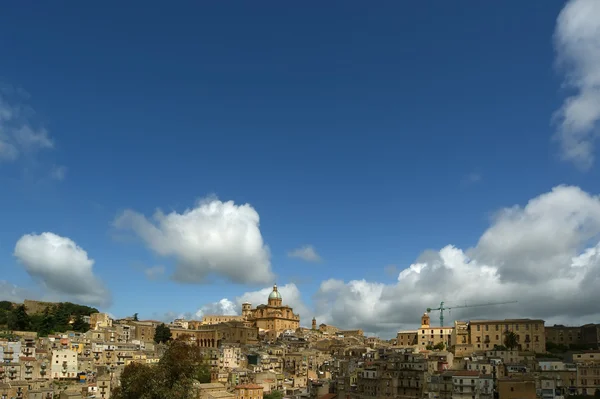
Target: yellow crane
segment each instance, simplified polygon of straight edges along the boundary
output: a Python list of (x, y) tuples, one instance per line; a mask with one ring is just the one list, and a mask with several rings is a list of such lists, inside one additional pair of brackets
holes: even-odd
[(444, 302), (442, 301), (439, 306), (440, 307), (434, 308), (427, 308), (427, 313), (430, 313), (432, 311), (440, 311), (440, 326), (443, 327), (444, 325), (444, 311), (446, 310), (466, 308), (489, 306), (501, 305), (506, 304), (516, 303), (519, 301), (512, 301), (498, 302), (488, 303), (469, 305), (462, 305), (447, 307), (444, 306)]

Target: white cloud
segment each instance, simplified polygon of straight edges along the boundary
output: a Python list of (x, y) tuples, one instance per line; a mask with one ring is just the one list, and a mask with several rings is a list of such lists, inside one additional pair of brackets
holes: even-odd
[(288, 257), (298, 258), (303, 260), (307, 262), (319, 262), (322, 260), (320, 256), (312, 245), (305, 245), (305, 246), (298, 248), (288, 252)]
[(558, 125), (557, 137), (560, 142), (563, 158), (573, 162), (584, 170), (592, 166), (594, 159), (594, 144), (598, 131), (598, 122), (600, 118), (600, 2), (596, 0), (570, 0), (565, 6), (558, 17), (554, 36), (558, 65), (562, 67), (566, 74), (565, 85), (574, 90), (575, 94), (567, 98), (555, 115)]
[(16, 243), (14, 254), (30, 276), (42, 284), (53, 293), (70, 298), (81, 303), (98, 306), (109, 305), (111, 296), (102, 283), (93, 273), (94, 260), (89, 258), (87, 252), (70, 239), (48, 232), (40, 234), (28, 234), (21, 237)]
[[(589, 305), (600, 301), (600, 242), (600, 199), (574, 187), (558, 186), (551, 191), (531, 200), (525, 207), (511, 207), (499, 212), (476, 246), (465, 251), (450, 245), (438, 251), (427, 250), (408, 268), (400, 272), (396, 284), (387, 284), (358, 280), (349, 281), (329, 280), (322, 282), (314, 299), (319, 321), (343, 327), (361, 328), (370, 332), (391, 332), (401, 328), (414, 328), (427, 307), (436, 307), (442, 300), (448, 305), (458, 305), (510, 301), (518, 301), (517, 305), (505, 305), (456, 310), (447, 314), (446, 326), (454, 319), (518, 317), (539, 317), (551, 322), (573, 323), (596, 320), (600, 317), (600, 309)], [(431, 317), (436, 324), (439, 314), (435, 312)]]
[[(224, 298), (219, 301), (211, 303), (204, 305), (199, 309), (195, 313), (196, 317), (200, 319), (205, 316), (210, 315), (236, 315), (240, 314), (238, 309), (235, 303), (226, 298)], [(241, 309), (241, 306), (238, 308)]]
[(51, 171), (50, 174), (51, 178), (61, 181), (65, 179), (67, 171), (67, 170), (66, 166), (54, 166)]
[(155, 279), (161, 277), (165, 272), (165, 267), (163, 266), (153, 266), (155, 267), (146, 268), (144, 271), (145, 275), (150, 279)]
[(259, 225), (259, 215), (250, 204), (236, 205), (233, 201), (223, 202), (213, 198), (200, 201), (195, 208), (186, 210), (182, 213), (173, 212), (165, 214), (158, 210), (151, 221), (141, 214), (128, 209), (116, 219), (114, 224), (116, 228), (131, 229), (155, 253), (164, 257), (174, 257), (177, 261), (177, 266), (172, 277), (175, 281), (191, 283), (205, 282), (211, 275), (223, 277), (235, 283), (244, 283), (263, 284), (275, 280), (271, 268), (269, 248), (264, 244)]
[(31, 122), (31, 114), (33, 113), (31, 109), (20, 104), (17, 100), (9, 101), (6, 90), (0, 90), (0, 161), (10, 162), (17, 160), (20, 156), (25, 154), (32, 155), (41, 150), (54, 148), (54, 142), (44, 127), (34, 128)]
[[(241, 314), (242, 304), (246, 302), (251, 303), (254, 309), (258, 305), (267, 303), (269, 294), (272, 292), (272, 285), (259, 290), (244, 293), (240, 296), (236, 297), (234, 301), (224, 298), (217, 302), (210, 303), (201, 307), (196, 313), (196, 317), (202, 317), (206, 315), (236, 315)], [(299, 288), (293, 283), (289, 283), (282, 286), (278, 286), (278, 290), (282, 296), (282, 303), (293, 308), (294, 313), (299, 314), (302, 325), (310, 325), (313, 315), (313, 313), (303, 301), (301, 295)]]

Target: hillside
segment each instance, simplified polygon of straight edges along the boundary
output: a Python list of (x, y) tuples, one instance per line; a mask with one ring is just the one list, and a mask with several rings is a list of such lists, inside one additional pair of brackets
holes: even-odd
[(25, 300), (24, 304), (17, 304), (7, 301), (0, 301), (0, 326), (7, 330), (28, 331), (33, 331), (37, 332), (39, 336), (45, 336), (53, 333), (64, 332), (68, 330), (81, 331), (85, 331), (89, 328), (89, 324), (84, 320), (83, 316), (88, 316), (93, 313), (98, 313), (97, 309), (83, 305), (75, 304), (68, 302), (55, 303), (34, 301)]

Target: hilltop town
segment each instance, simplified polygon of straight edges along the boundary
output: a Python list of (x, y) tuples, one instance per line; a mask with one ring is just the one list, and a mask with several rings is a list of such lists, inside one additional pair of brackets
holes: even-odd
[[(519, 399), (526, 398), (561, 399), (567, 396), (600, 396), (600, 324), (577, 326), (546, 326), (543, 320), (523, 319), (455, 321), (453, 326), (433, 326), (430, 313), (424, 313), (413, 330), (399, 331), (396, 338), (390, 340), (368, 337), (360, 329), (344, 330), (312, 320), (309, 327), (302, 327), (299, 315), (287, 305), (275, 285), (264, 304), (243, 304), (240, 316), (207, 315), (201, 320), (177, 319), (168, 324), (152, 320), (138, 320), (137, 316), (114, 320), (107, 314), (85, 307), (30, 301), (3, 310), (10, 313), (8, 326), (26, 327), (24, 331), (6, 329), (0, 338), (0, 398), (46, 399), (109, 398), (119, 385), (125, 368), (133, 364), (156, 365), (173, 340), (181, 340), (205, 353), (209, 373), (193, 384), (192, 398), (211, 399), (311, 398), (319, 399), (410, 398), (447, 399)], [(63, 320), (66, 309), (76, 313)], [(59, 330), (45, 334), (41, 328)]]

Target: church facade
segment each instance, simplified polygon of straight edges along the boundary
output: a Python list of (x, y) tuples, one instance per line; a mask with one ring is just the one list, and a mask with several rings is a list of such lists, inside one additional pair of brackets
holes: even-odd
[(244, 303), (242, 306), (242, 317), (260, 330), (266, 331), (267, 335), (271, 338), (275, 338), (283, 332), (287, 330), (297, 330), (300, 326), (300, 316), (294, 313), (291, 307), (282, 304), (282, 297), (275, 284), (271, 293), (269, 294), (267, 304), (262, 304), (253, 309), (251, 303)]

